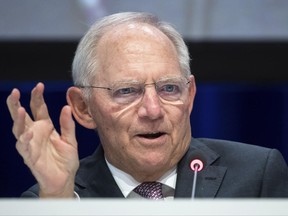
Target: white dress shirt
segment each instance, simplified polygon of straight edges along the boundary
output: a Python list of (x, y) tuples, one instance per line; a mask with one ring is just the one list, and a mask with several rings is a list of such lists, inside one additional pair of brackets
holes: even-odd
[[(132, 190), (135, 188), (142, 183), (137, 181), (132, 177), (132, 176), (115, 167), (106, 160), (106, 162), (118, 186), (122, 192), (125, 198), (144, 198), (139, 195)], [(177, 176), (176, 167), (167, 172), (167, 173), (158, 180), (158, 182), (160, 182), (163, 184), (162, 189), (163, 194), (165, 198), (164, 199), (164, 200), (169, 199), (173, 199), (174, 197), (174, 193), (176, 185), (176, 180)]]

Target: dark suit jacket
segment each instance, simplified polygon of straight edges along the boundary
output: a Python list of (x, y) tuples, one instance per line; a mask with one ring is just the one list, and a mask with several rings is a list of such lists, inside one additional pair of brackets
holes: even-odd
[[(195, 196), (198, 198), (214, 198), (220, 197), (224, 198), (265, 197), (288, 197), (288, 171), (287, 166), (282, 156), (279, 151), (262, 147), (233, 142), (220, 140), (206, 139), (198, 139), (192, 138), (190, 148), (178, 164), (177, 173), (177, 180), (175, 192), (175, 198), (190, 198), (194, 173), (191, 170), (189, 165), (191, 160), (196, 157), (200, 157), (205, 160), (205, 167), (197, 176), (197, 183)], [(114, 197), (122, 198), (124, 197), (110, 172), (105, 161), (102, 147), (100, 145), (94, 154), (82, 160), (75, 181), (75, 191), (82, 197)], [(38, 197), (38, 186), (35, 185), (21, 195), (24, 197)]]

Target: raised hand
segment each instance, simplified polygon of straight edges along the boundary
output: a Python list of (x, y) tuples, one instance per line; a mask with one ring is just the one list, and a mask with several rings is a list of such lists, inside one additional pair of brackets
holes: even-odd
[(31, 96), (30, 106), (33, 117), (32, 119), (21, 105), (20, 100), (20, 91), (14, 88), (7, 99), (7, 104), (12, 118), (14, 122), (13, 127), (13, 134), (17, 140), (16, 147), (19, 153), (23, 158), (25, 163), (30, 169), (39, 184), (40, 189), (39, 193), (41, 197), (73, 197), (75, 175), (79, 166), (77, 143), (75, 136), (75, 124), (72, 118), (71, 108), (67, 105), (63, 107), (60, 116), (60, 121), (61, 135), (56, 131), (50, 118), (46, 104), (43, 97), (44, 87), (43, 83), (38, 83), (32, 91)]

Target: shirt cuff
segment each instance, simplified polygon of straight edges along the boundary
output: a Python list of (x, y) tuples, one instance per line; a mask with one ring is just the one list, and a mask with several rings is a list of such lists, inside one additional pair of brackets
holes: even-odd
[(77, 192), (74, 191), (74, 198), (78, 200), (79, 201), (80, 201), (80, 197)]

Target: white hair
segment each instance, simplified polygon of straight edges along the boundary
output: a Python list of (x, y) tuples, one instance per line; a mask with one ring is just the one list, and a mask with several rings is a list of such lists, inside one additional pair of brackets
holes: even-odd
[(102, 36), (109, 31), (114, 27), (126, 23), (135, 23), (140, 24), (142, 23), (150, 25), (156, 28), (165, 34), (172, 42), (176, 49), (178, 56), (180, 66), (182, 73), (186, 76), (190, 76), (190, 61), (188, 49), (181, 35), (168, 23), (160, 21), (157, 17), (153, 15), (148, 13), (136, 12), (125, 12), (123, 13), (119, 13), (104, 17), (92, 25), (88, 32), (84, 36), (81, 40), (77, 48), (72, 67), (72, 73), (73, 81), (75, 85), (91, 85), (91, 80), (94, 80), (95, 76), (97, 73), (98, 64), (99, 64), (97, 57), (97, 46)]

